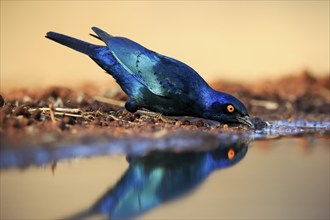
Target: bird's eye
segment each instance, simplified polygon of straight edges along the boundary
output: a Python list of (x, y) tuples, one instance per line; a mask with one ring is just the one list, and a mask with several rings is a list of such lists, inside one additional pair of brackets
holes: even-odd
[(235, 151), (233, 149), (229, 149), (228, 154), (227, 152), (228, 156), (227, 154), (229, 160), (232, 160), (235, 156)]
[(228, 105), (227, 107), (227, 111), (230, 113), (234, 112), (235, 109), (233, 105)]

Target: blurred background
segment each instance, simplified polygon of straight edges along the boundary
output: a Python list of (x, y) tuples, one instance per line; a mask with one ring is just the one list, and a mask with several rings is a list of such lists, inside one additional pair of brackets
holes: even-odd
[(43, 38), (48, 31), (55, 31), (79, 38), (93, 43), (100, 44), (98, 40), (89, 36), (91, 26), (97, 26), (114, 35), (127, 37), (155, 51), (182, 61), (192, 67), (207, 81), (226, 80), (241, 82), (252, 82), (267, 79), (276, 79), (284, 75), (307, 69), (316, 75), (329, 75), (329, 1), (249, 1), (245, 2), (213, 1), (208, 2), (170, 1), (69, 1), (1, 1), (1, 90), (19, 87), (45, 87), (50, 85), (73, 86), (88, 82), (103, 84), (115, 81), (86, 56)]

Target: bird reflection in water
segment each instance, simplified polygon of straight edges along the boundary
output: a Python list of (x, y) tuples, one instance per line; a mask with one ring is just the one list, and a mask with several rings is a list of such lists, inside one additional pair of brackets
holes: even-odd
[(133, 157), (126, 157), (129, 163), (129, 167), (125, 173), (117, 183), (109, 190), (89, 209), (70, 217), (72, 219), (77, 219), (88, 218), (97, 215), (106, 215), (109, 219), (126, 218), (134, 218), (160, 205), (165, 202), (175, 199), (190, 193), (200, 185), (213, 171), (232, 166), (236, 164), (243, 159), (247, 152), (249, 141), (242, 141), (234, 144), (220, 144), (216, 149), (200, 152), (184, 152), (180, 153), (174, 152), (155, 151), (145, 156)]

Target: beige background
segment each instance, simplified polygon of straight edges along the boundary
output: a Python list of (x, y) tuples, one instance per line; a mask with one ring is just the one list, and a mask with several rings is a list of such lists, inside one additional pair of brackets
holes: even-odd
[(307, 68), (316, 74), (321, 75), (329, 74), (329, 1), (258, 1), (236, 2), (220, 1), (216, 2), (134, 1), (117, 2), (113, 1), (1, 1), (1, 90), (16, 87), (37, 87), (51, 85), (75, 85), (85, 82), (110, 83), (114, 80), (105, 74), (95, 63), (86, 56), (45, 39), (44, 36), (47, 31), (55, 31), (67, 34), (91, 42), (100, 43), (87, 34), (91, 33), (90, 27), (97, 26), (114, 35), (125, 36), (140, 43), (148, 48), (183, 61), (195, 69), (208, 81), (219, 79), (246, 82), (265, 79), (272, 79)]

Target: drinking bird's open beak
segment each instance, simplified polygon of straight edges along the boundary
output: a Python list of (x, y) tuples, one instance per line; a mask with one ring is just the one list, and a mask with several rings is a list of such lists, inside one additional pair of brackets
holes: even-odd
[(239, 116), (236, 118), (238, 122), (243, 124), (246, 125), (252, 129), (255, 129), (255, 127), (251, 120), (250, 121), (250, 117), (248, 116), (243, 116), (245, 117)]

